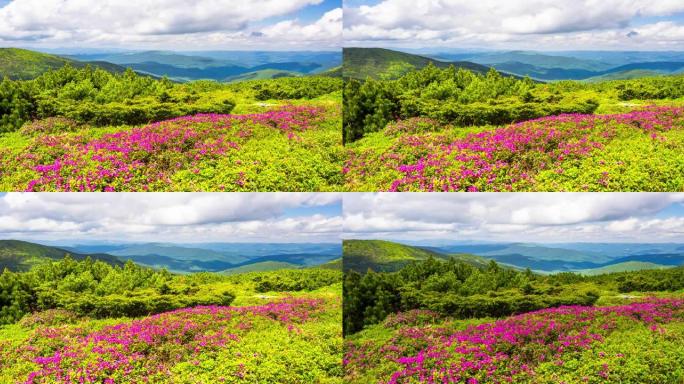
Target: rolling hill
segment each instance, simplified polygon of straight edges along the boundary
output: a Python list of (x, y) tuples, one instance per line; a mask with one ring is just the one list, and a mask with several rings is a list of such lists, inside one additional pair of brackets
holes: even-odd
[(134, 52), (76, 54), (69, 57), (80, 60), (101, 60), (132, 68), (139, 72), (156, 76), (166, 76), (173, 80), (181, 82), (204, 79), (227, 82), (284, 77), (299, 76), (320, 73), (340, 65), (340, 53), (330, 52), (266, 52), (218, 51), (181, 52), (159, 51), (132, 51)]
[(626, 272), (657, 269), (662, 269), (673, 268), (673, 266), (667, 266), (654, 263), (650, 262), (628, 261), (592, 269), (576, 271), (578, 273), (589, 276), (594, 276), (604, 274), (619, 272)]
[(575, 243), (553, 244), (513, 243), (501, 243), (499, 244), (462, 244), (442, 245), (430, 248), (437, 252), (446, 253), (471, 253), (488, 259), (492, 259), (502, 264), (522, 268), (530, 268), (536, 271), (546, 272), (573, 271), (588, 274), (590, 270), (596, 270), (590, 274), (606, 273), (624, 268), (628, 270), (647, 269), (651, 267), (672, 266), (684, 265), (684, 254), (677, 244), (631, 244), (609, 243)]
[(256, 71), (244, 73), (239, 75), (231, 76), (222, 80), (228, 82), (236, 82), (253, 80), (270, 79), (274, 79), (284, 77), (298, 77), (304, 74), (298, 72), (275, 69), (264, 69)]
[(132, 245), (126, 248), (110, 251), (109, 253), (116, 256), (130, 258), (137, 262), (140, 258), (146, 256), (159, 256), (174, 260), (180, 261), (199, 262), (197, 261), (208, 262), (218, 260), (230, 264), (237, 264), (245, 262), (248, 258), (235, 255), (227, 255), (222, 252), (205, 249), (206, 248), (180, 246), (172, 244), (152, 243), (148, 244)]
[(591, 59), (583, 59), (561, 55), (554, 55), (537, 52), (523, 51), (512, 51), (508, 52), (498, 52), (478, 55), (468, 59), (479, 64), (488, 65), (507, 63), (516, 63), (525, 64), (541, 68), (558, 68), (595, 71), (605, 70), (611, 67), (611, 64)]
[(265, 262), (260, 262), (241, 266), (224, 270), (222, 273), (231, 275), (232, 274), (236, 274), (252, 272), (261, 272), (278, 270), (283, 269), (296, 269), (301, 268), (301, 266), (285, 262), (271, 261), (263, 261)]
[(36, 265), (48, 263), (55, 260), (59, 260), (68, 255), (77, 260), (82, 260), (89, 257), (95, 260), (103, 261), (113, 265), (124, 265), (123, 261), (116, 257), (108, 254), (99, 253), (87, 254), (83, 254), (71, 252), (65, 249), (16, 240), (0, 240), (0, 269), (3, 270), (6, 268), (12, 271), (27, 271)]
[(365, 79), (369, 77), (374, 78), (378, 78), (389, 70), (394, 65), (402, 65), (419, 69), (424, 67), (431, 63), (440, 68), (446, 68), (452, 65), (480, 73), (486, 73), (490, 67), (466, 61), (457, 61), (449, 62), (441, 61), (423, 56), (381, 48), (343, 48), (343, 76), (346, 78)]
[(6, 77), (16, 80), (25, 80), (32, 79), (50, 70), (57, 69), (62, 67), (68, 64), (78, 68), (84, 67), (88, 65), (116, 73), (124, 72), (125, 68), (111, 63), (100, 61), (78, 61), (54, 55), (16, 48), (0, 48), (0, 77)]
[[(188, 244), (160, 243), (143, 243), (141, 244), (108, 244), (74, 245), (69, 250), (82, 253), (97, 252), (104, 252), (118, 257), (123, 260), (131, 260), (138, 264), (156, 268), (165, 268), (176, 273), (185, 273), (205, 271), (214, 272), (245, 270), (252, 268), (258, 268), (262, 265), (272, 269), (278, 265), (285, 265), (289, 268), (300, 268), (320, 265), (339, 258), (341, 254), (341, 246), (336, 244), (300, 243), (284, 244), (272, 243), (210, 243)], [(253, 267), (249, 265), (258, 265)]]
[(395, 271), (414, 261), (426, 260), (430, 257), (445, 260), (449, 258), (454, 258), (459, 261), (479, 267), (486, 266), (490, 261), (479, 256), (464, 254), (449, 254), (441, 253), (431, 249), (411, 246), (389, 241), (379, 240), (343, 240), (343, 266), (345, 271), (354, 270), (358, 272), (365, 272), (369, 269), (376, 271)]
[(599, 52), (595, 58), (584, 58), (561, 55), (554, 55), (541, 52), (534, 52), (512, 51), (476, 55), (467, 59), (478, 64), (493, 66), (501, 71), (544, 81), (553, 80), (584, 80), (594, 82), (608, 80), (630, 79), (665, 74), (673, 74), (681, 72), (684, 67), (684, 60), (677, 61), (678, 56), (666, 56), (649, 58), (640, 54), (632, 58), (637, 60), (619, 64), (599, 60), (603, 57)]

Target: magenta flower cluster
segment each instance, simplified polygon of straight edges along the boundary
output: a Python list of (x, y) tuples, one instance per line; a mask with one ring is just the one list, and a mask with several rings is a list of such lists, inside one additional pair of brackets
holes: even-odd
[(312, 128), (314, 123), (321, 119), (321, 108), (308, 106), (287, 106), (275, 110), (256, 114), (240, 115), (202, 114), (177, 118), (110, 134), (94, 139), (64, 134), (39, 136), (20, 159), (21, 163), (38, 173), (38, 177), (29, 182), (25, 191), (55, 190), (60, 191), (143, 191), (171, 183), (170, 176), (181, 170), (199, 171), (198, 165), (201, 161), (218, 158), (231, 151), (240, 151), (240, 144), (250, 139), (256, 126), (276, 129), (291, 140), (299, 140), (298, 133)]
[(17, 351), (3, 351), (2, 355), (13, 353), (38, 365), (38, 369), (30, 373), (24, 381), (25, 384), (44, 383), (108, 383), (131, 382), (133, 377), (140, 378), (140, 382), (154, 382), (155, 377), (167, 376), (171, 367), (180, 362), (197, 360), (199, 356), (220, 350), (232, 343), (240, 343), (240, 336), (251, 330), (257, 318), (279, 323), (291, 332), (298, 332), (298, 325), (311, 320), (312, 316), (323, 311), (323, 300), (306, 298), (288, 298), (275, 302), (258, 306), (237, 307), (203, 306), (177, 310), (111, 326), (95, 331), (89, 331), (72, 327), (50, 327), (38, 328), (26, 344)]
[[(390, 191), (418, 190), (423, 191), (504, 191), (519, 190), (534, 184), (534, 175), (541, 170), (559, 170), (559, 166), (566, 161), (590, 156), (593, 152), (602, 148), (614, 138), (622, 128), (636, 129), (649, 135), (655, 140), (664, 140), (659, 133), (683, 127), (684, 107), (661, 107), (653, 106), (623, 114), (596, 115), (572, 114), (545, 117), (515, 124), (506, 127), (470, 134), (455, 140), (438, 133), (429, 135), (407, 134), (400, 136), (388, 150), (380, 155), (373, 151), (357, 152), (351, 149), (349, 158), (343, 170), (350, 185), (354, 185), (365, 178), (388, 168), (401, 175), (380, 188)], [(404, 124), (400, 123), (390, 124), (387, 129), (392, 133), (422, 131), (415, 125), (429, 126), (434, 122), (414, 119)]]
[(527, 382), (535, 376), (535, 366), (544, 362), (562, 365), (564, 354), (588, 349), (600, 344), (609, 333), (617, 328), (619, 321), (631, 321), (643, 324), (655, 332), (662, 332), (661, 324), (684, 320), (684, 298), (650, 298), (644, 301), (626, 305), (603, 307), (569, 306), (541, 310), (511, 317), (491, 323), (470, 326), (464, 330), (455, 332), (433, 326), (401, 328), (389, 342), (379, 347), (371, 344), (357, 345), (349, 342), (344, 361), (347, 374), (353, 376), (357, 370), (369, 369), (380, 361), (391, 360), (400, 368), (381, 379), (380, 383), (390, 384), (414, 382), (431, 383), (482, 383), (489, 382), (504, 383)]

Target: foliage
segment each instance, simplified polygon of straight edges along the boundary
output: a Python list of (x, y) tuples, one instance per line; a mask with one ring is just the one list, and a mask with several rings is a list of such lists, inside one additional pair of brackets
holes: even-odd
[(441, 126), (432, 120), (412, 119), (389, 124), (383, 133), (376, 133), (350, 147), (348, 159), (343, 169), (349, 189), (360, 191), (386, 190), (391, 191), (661, 191), (680, 190), (684, 187), (684, 158), (682, 152), (684, 129), (684, 107), (652, 106), (625, 113), (598, 115), (571, 114), (540, 118), (500, 128), (466, 130)]
[(452, 66), (442, 70), (430, 64), (419, 70), (410, 71), (395, 80), (349, 80), (345, 85), (344, 143), (350, 143), (370, 133), (382, 130), (390, 121), (415, 117), (427, 117), (458, 126), (504, 124), (564, 113), (593, 113), (598, 106), (595, 93), (587, 92), (563, 93), (560, 89), (537, 85), (529, 79), (521, 79), (501, 75), (492, 68), (485, 75)]
[(493, 261), (484, 269), (458, 261), (452, 258), (445, 262), (430, 257), (424, 261), (411, 263), (397, 272), (384, 272), (378, 273), (371, 271), (363, 275), (354, 271), (346, 272), (344, 283), (344, 333), (349, 334), (359, 331), (366, 326), (381, 322), (391, 313), (416, 309), (426, 309), (457, 318), (498, 317), (544, 308), (575, 304), (592, 305), (598, 298), (599, 294), (593, 288), (579, 289), (575, 286), (557, 286), (534, 275), (528, 271), (522, 272), (501, 267)]
[[(484, 319), (474, 323), (427, 318), (427, 324), (397, 323), (378, 325), (355, 336), (347, 342), (344, 363), (347, 383), (364, 383), (370, 380), (381, 383), (442, 382), (471, 384), (497, 382), (534, 383), (645, 383), (678, 382), (684, 379), (684, 372), (680, 368), (684, 358), (681, 346), (684, 321), (684, 300), (680, 297), (667, 298), (651, 298), (624, 305), (602, 307), (566, 306), (527, 313), (491, 322)], [(415, 317), (410, 314), (399, 314), (391, 318), (404, 317)]]
[[(341, 341), (336, 315), (339, 311), (339, 300), (322, 297), (285, 298), (264, 304), (238, 307), (226, 306), (201, 306), (176, 310), (134, 320), (81, 321), (73, 325), (62, 325), (55, 327), (37, 325), (26, 338), (22, 338), (11, 344), (7, 341), (0, 341), (0, 378), (3, 382), (19, 378), (26, 383), (117, 383), (121, 382), (188, 383), (222, 382), (229, 383), (247, 382), (314, 383), (340, 383), (341, 369), (340, 365)], [(274, 344), (289, 346), (284, 349), (272, 348)]]
[(0, 323), (7, 324), (16, 322), (25, 315), (33, 312), (59, 308), (71, 311), (79, 316), (90, 316), (98, 318), (129, 316), (138, 316), (201, 304), (230, 304), (236, 295), (228, 290), (211, 291), (200, 287), (184, 284), (174, 284), (174, 277), (164, 270), (158, 271), (138, 266), (129, 261), (122, 267), (88, 259), (78, 262), (68, 256), (59, 261), (36, 266), (28, 272), (13, 272), (6, 270), (0, 275)]
[(240, 92), (246, 91), (252, 92), (256, 100), (287, 99), (313, 99), (321, 96), (339, 91), (342, 87), (342, 80), (338, 78), (323, 76), (312, 76), (299, 78), (287, 77), (275, 79), (249, 81), (228, 85), (227, 88)]
[(338, 189), (343, 179), (339, 171), (343, 154), (340, 137), (340, 116), (341, 79), (322, 76), (251, 81), (232, 84), (203, 81), (180, 84), (136, 74), (130, 70), (118, 74), (88, 67), (78, 70), (68, 65), (28, 81), (4, 80), (0, 85), (0, 132), (6, 132), (0, 139), (0, 190), (97, 191), (196, 191), (301, 191)]
[(291, 292), (296, 291), (309, 291), (314, 290), (340, 282), (342, 278), (341, 272), (336, 270), (317, 268), (295, 270), (287, 269), (265, 272), (252, 272), (229, 276), (226, 280), (232, 282), (239, 284), (249, 284), (256, 292), (283, 291)]

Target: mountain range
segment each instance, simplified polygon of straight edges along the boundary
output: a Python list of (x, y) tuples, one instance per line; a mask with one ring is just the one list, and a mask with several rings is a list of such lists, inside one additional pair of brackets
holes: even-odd
[(540, 80), (580, 80), (593, 81), (623, 79), (639, 77), (682, 73), (684, 69), (684, 52), (637, 52), (591, 51), (543, 52), (530, 51), (499, 51), (495, 52), (463, 53), (436, 53), (428, 56), (445, 61), (456, 59), (492, 66), (501, 71)]
[(116, 265), (123, 265), (128, 259), (138, 264), (154, 268), (165, 268), (170, 271), (180, 273), (207, 271), (212, 272), (235, 273), (258, 270), (267, 270), (287, 268), (303, 268), (333, 263), (341, 257), (341, 246), (337, 244), (315, 243), (295, 244), (263, 243), (231, 243), (181, 244), (154, 243), (130, 244), (47, 245), (15, 240), (1, 240), (0, 245), (0, 267), (18, 271), (25, 271), (36, 265), (64, 258), (67, 254), (76, 259), (83, 259), (89, 256), (94, 259), (103, 261)]
[(611, 80), (684, 73), (684, 52), (614, 52), (594, 51), (562, 52), (510, 51), (465, 52), (426, 52), (412, 53), (380, 48), (345, 48), (343, 52), (344, 77), (358, 79), (387, 77), (392, 66), (402, 65), (406, 68), (420, 69), (430, 63), (442, 68), (452, 65), (484, 74), (491, 66), (505, 74), (523, 77), (526, 76), (539, 81), (572, 80), (594, 81)]
[(486, 266), (491, 259), (505, 266), (517, 269), (529, 268), (539, 273), (574, 272), (590, 275), (612, 272), (667, 268), (684, 265), (684, 244), (579, 243), (547, 244), (519, 243), (476, 243), (412, 242), (411, 245), (379, 240), (344, 240), (343, 250), (345, 270), (365, 271), (369, 268), (378, 271), (390, 271), (399, 269), (410, 262), (424, 260), (431, 256), (440, 259), (447, 259), (453, 257), (460, 261), (477, 266)]
[(47, 53), (15, 48), (0, 48), (0, 76), (6, 76), (12, 79), (31, 79), (51, 69), (59, 68), (67, 64), (77, 67), (89, 65), (99, 67), (112, 72), (121, 72), (130, 67), (138, 73), (159, 77), (165, 76), (174, 81), (183, 82), (202, 79), (229, 82), (256, 79), (316, 75), (331, 75), (330, 70), (341, 66), (341, 52), (279, 52), (213, 51), (191, 52), (148, 51), (92, 52), (83, 53), (66, 51), (60, 54), (58, 50)]

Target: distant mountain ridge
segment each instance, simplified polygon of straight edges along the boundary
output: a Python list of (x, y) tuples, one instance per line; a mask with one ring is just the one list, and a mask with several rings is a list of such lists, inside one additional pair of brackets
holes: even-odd
[(70, 248), (81, 252), (88, 250), (104, 251), (126, 260), (131, 260), (139, 264), (157, 268), (165, 268), (171, 271), (181, 273), (205, 271), (214, 272), (219, 272), (238, 268), (242, 270), (250, 269), (249, 265), (262, 263), (266, 265), (289, 264), (299, 267), (305, 267), (324, 264), (341, 256), (341, 247), (331, 244), (304, 243), (299, 244), (256, 243), (193, 244), (143, 243), (142, 244), (108, 245), (77, 245)]
[(428, 242), (422, 242), (418, 245), (409, 245), (385, 240), (344, 240), (344, 270), (355, 270), (363, 273), (369, 268), (375, 271), (392, 271), (400, 269), (412, 261), (418, 261), (433, 257), (444, 260), (450, 258), (478, 267), (485, 267), (493, 260), (505, 267), (519, 270), (529, 268), (540, 273), (573, 272), (590, 275), (623, 271), (632, 271), (646, 269), (663, 269), (684, 265), (684, 248), (677, 244), (618, 244), (600, 243), (594, 244), (570, 243), (551, 245), (526, 243), (442, 244), (430, 246)]
[(70, 58), (82, 60), (101, 60), (132, 68), (139, 72), (151, 74), (157, 76), (166, 76), (173, 80), (180, 81), (186, 81), (206, 79), (224, 82), (308, 75), (322, 72), (341, 65), (341, 54), (333, 52), (277, 52), (215, 51), (181, 52), (156, 51), (90, 54), (71, 54)]
[(189, 52), (150, 51), (87, 53), (51, 54), (16, 48), (0, 48), (0, 76), (6, 76), (12, 79), (25, 80), (32, 79), (49, 70), (60, 68), (68, 64), (78, 68), (90, 65), (117, 73), (123, 72), (127, 68), (131, 68), (137, 72), (155, 77), (167, 77), (175, 81), (212, 80), (223, 82), (284, 77), (291, 77), (317, 74), (341, 66), (341, 52), (279, 52), (213, 51)]
[(502, 263), (522, 268), (528, 267), (534, 270), (548, 272), (571, 271), (584, 271), (592, 269), (607, 269), (611, 266), (626, 263), (649, 263), (653, 266), (663, 267), (684, 265), (684, 250), (680, 249), (682, 245), (672, 244), (618, 244), (602, 243), (594, 244), (568, 243), (552, 245), (519, 243), (503, 243), (501, 244), (488, 244), (442, 245), (432, 248), (437, 251), (446, 253), (455, 252), (467, 252)]
[(553, 80), (586, 80), (593, 81), (627, 79), (649, 76), (680, 73), (684, 68), (684, 52), (601, 52), (571, 52), (504, 51), (467, 54), (463, 53), (436, 53), (429, 56), (443, 60), (456, 58), (494, 67), (502, 71), (522, 76), (529, 76), (534, 79), (546, 81)]

